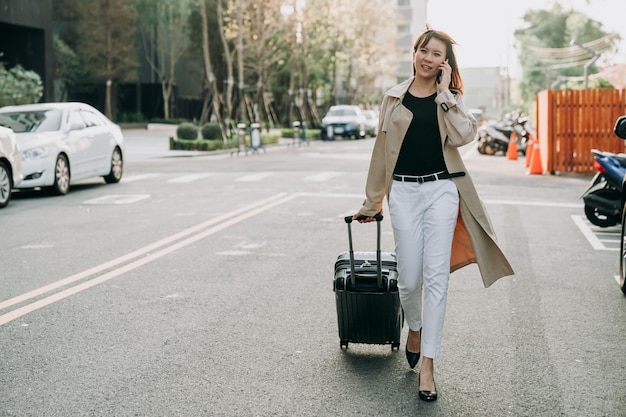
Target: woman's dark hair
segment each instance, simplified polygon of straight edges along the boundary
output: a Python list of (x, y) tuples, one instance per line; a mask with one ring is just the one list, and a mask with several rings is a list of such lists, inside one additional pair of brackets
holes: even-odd
[[(453, 46), (457, 43), (446, 33), (441, 31), (433, 30), (427, 25), (425, 30), (418, 37), (414, 43), (413, 50), (415, 52), (420, 48), (428, 44), (429, 41), (434, 38), (440, 40), (446, 45), (446, 57), (451, 68), (451, 78), (450, 89), (463, 93), (463, 83), (460, 74)], [(413, 73), (415, 76), (415, 68), (413, 68)]]

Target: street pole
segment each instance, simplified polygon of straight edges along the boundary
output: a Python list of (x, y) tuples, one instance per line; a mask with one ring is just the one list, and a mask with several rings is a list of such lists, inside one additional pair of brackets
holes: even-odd
[(592, 55), (594, 57), (583, 66), (584, 72), (584, 90), (588, 89), (588, 71), (590, 66), (598, 60), (601, 55), (597, 52), (581, 44), (575, 40), (571, 40), (571, 45), (577, 46), (586, 52)]

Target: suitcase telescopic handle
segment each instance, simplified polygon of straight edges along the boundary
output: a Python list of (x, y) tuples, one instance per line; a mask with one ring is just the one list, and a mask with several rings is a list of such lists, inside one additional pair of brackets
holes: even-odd
[[(381, 222), (383, 219), (383, 215), (379, 213), (372, 217), (376, 220), (377, 226), (377, 246), (376, 250), (377, 266), (377, 282), (378, 288), (382, 288), (383, 285), (382, 274), (381, 239)], [(349, 245), (350, 267), (350, 277), (353, 288), (355, 287), (356, 283), (354, 254), (351, 224), (353, 220), (353, 216), (346, 216), (343, 220), (347, 223), (348, 229)], [(359, 216), (356, 220), (367, 218), (367, 216)]]

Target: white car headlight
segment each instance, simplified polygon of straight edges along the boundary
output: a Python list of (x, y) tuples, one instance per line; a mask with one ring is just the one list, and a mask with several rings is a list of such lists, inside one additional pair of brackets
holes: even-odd
[(37, 147), (35, 148), (27, 149), (22, 152), (22, 160), (41, 158), (47, 157), (49, 153), (49, 151), (47, 147)]

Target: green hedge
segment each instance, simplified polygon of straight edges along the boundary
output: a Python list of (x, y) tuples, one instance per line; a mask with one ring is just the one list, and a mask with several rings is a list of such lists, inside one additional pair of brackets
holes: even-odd
[[(208, 139), (186, 139), (178, 137), (177, 139), (170, 138), (170, 150), (183, 150), (206, 151), (211, 151), (225, 149), (235, 149), (239, 146), (237, 138), (228, 140), (226, 144), (220, 139), (206, 140)], [(280, 134), (268, 133), (264, 133), (262, 136), (263, 145), (273, 144), (278, 142), (281, 136)], [(249, 136), (245, 136), (245, 142), (246, 146), (250, 146), (250, 140)]]
[(167, 124), (174, 124), (178, 125), (185, 122), (188, 122), (188, 120), (181, 118), (173, 118), (168, 119), (160, 118), (153, 118), (149, 120), (150, 123)]
[[(321, 133), (320, 129), (308, 129), (307, 127), (306, 132), (306, 138), (309, 140), (320, 140), (321, 138)], [(282, 128), (281, 131), (282, 137), (287, 138), (294, 138), (294, 130), (291, 128)], [(302, 135), (302, 132), (299, 133)]]
[(230, 140), (225, 144), (221, 139), (215, 140), (198, 139), (192, 140), (178, 139), (170, 138), (170, 150), (179, 150), (202, 151), (211, 151), (236, 148), (238, 146), (236, 141)]
[[(176, 138), (170, 138), (170, 150), (177, 150), (211, 151), (225, 149), (235, 149), (239, 146), (237, 134), (235, 132), (225, 145), (221, 137), (221, 127), (216, 123), (206, 123), (200, 128), (195, 124), (191, 122), (181, 122), (176, 131)], [(269, 132), (266, 130), (261, 130), (261, 136), (263, 145), (275, 144), (282, 138), (294, 138), (293, 129), (287, 128), (285, 129), (273, 129)], [(306, 136), (308, 140), (319, 140), (321, 136), (320, 129), (306, 129)], [(246, 148), (250, 146), (250, 131), (246, 128), (245, 143)]]

